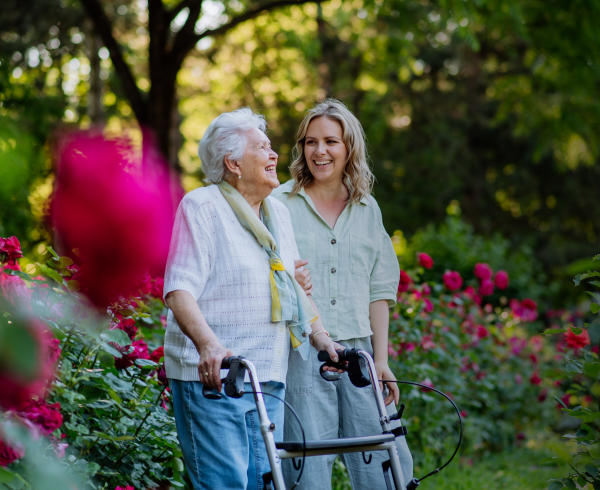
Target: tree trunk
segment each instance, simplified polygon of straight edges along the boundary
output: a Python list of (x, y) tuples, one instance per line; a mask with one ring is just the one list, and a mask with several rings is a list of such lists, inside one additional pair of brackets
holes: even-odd
[(86, 44), (90, 66), (90, 77), (89, 82), (90, 88), (87, 97), (88, 99), (87, 114), (90, 118), (93, 126), (97, 126), (102, 124), (104, 120), (104, 114), (102, 100), (102, 91), (103, 85), (100, 76), (100, 58), (98, 52), (103, 45), (91, 21), (87, 20), (85, 24)]

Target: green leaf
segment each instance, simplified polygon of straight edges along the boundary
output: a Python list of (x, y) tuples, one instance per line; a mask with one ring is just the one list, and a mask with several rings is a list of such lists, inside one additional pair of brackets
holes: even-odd
[(58, 255), (51, 246), (47, 245), (45, 247), (46, 249), (54, 258), (59, 259), (59, 257)]
[(64, 256), (59, 258), (59, 262), (61, 267), (67, 267), (73, 264), (74, 263), (72, 259), (68, 257)]
[(566, 368), (566, 370), (567, 372), (582, 373), (583, 371), (573, 363), (567, 363)]
[(17, 276), (21, 278), (22, 279), (30, 281), (32, 280), (30, 276), (27, 274), (21, 271), (17, 271), (9, 269), (4, 269), (4, 272), (8, 274), (8, 275)]
[(135, 362), (136, 365), (143, 369), (154, 369), (158, 368), (158, 364), (155, 362), (150, 360), (144, 359), (137, 359)]
[(179, 458), (173, 458), (174, 467), (178, 470), (176, 471), (183, 472), (184, 470), (184, 466), (183, 461)]
[(575, 286), (579, 286), (580, 284), (582, 274), (578, 274), (573, 278), (574, 284)]
[(548, 487), (548, 490), (559, 490), (563, 488), (563, 486), (562, 482), (556, 481), (552, 482), (551, 482)]
[(586, 464), (585, 467), (586, 472), (590, 474), (592, 477), (596, 477), (597, 474), (598, 476), (599, 469), (598, 471), (598, 467), (595, 466), (590, 464)]
[(122, 436), (121, 436), (114, 438), (114, 440), (119, 441), (129, 441), (134, 440), (134, 436), (130, 435), (124, 435)]
[(543, 335), (549, 335), (559, 333), (564, 333), (568, 331), (565, 329), (556, 328), (552, 329), (544, 330)]
[(113, 356), (117, 358), (122, 358), (122, 354), (119, 351), (109, 344), (105, 342), (101, 343), (101, 347), (104, 351)]
[(571, 326), (571, 330), (575, 335), (579, 335), (583, 332), (583, 328)]
[(0, 467), (0, 483), (7, 483), (11, 481), (15, 478), (15, 474), (9, 470), (5, 468)]
[(590, 311), (594, 314), (598, 313), (600, 310), (600, 305), (595, 303), (591, 303), (590, 306)]
[(576, 488), (577, 488), (575, 484), (571, 479), (567, 478), (566, 478), (562, 480), (562, 481), (565, 487), (570, 489), (572, 490), (576, 490)]
[(583, 478), (580, 475), (577, 479), (577, 482), (579, 486), (583, 488), (586, 485), (587, 481)]
[(589, 376), (595, 379), (597, 379), (600, 374), (600, 363), (596, 362), (586, 364), (584, 368), (584, 373)]
[(133, 389), (133, 385), (129, 382), (120, 379), (113, 374), (109, 372), (103, 379), (113, 389), (118, 392), (130, 391)]
[(555, 400), (566, 409), (568, 410), (568, 409), (567, 405), (562, 401), (564, 400), (562, 400), (556, 396), (554, 396)]
[(587, 291), (585, 292), (590, 295), (593, 299), (594, 302), (600, 304), (600, 293), (599, 293)]
[(595, 286), (600, 287), (600, 281), (589, 281), (588, 285), (589, 284), (591, 284)]
[(49, 277), (57, 282), (57, 283), (62, 284), (63, 280), (63, 279), (58, 272), (43, 264), (38, 264), (38, 267), (42, 273)]
[[(586, 414), (582, 417), (577, 417), (580, 418), (585, 422), (592, 422), (600, 418), (600, 412), (596, 412), (594, 413)], [(573, 417), (572, 413), (571, 414)]]
[(123, 330), (119, 329), (114, 329), (106, 331), (101, 333), (100, 337), (104, 340), (115, 343), (122, 347), (131, 345), (131, 340), (127, 334)]

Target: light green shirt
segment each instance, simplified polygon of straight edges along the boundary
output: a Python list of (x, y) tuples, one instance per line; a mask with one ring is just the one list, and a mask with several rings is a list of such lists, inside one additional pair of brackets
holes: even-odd
[(310, 270), (313, 286), (313, 297), (324, 325), (334, 340), (345, 340), (372, 336), (369, 318), (369, 303), (379, 300), (387, 300), (390, 307), (396, 304), (397, 293), (400, 273), (398, 261), (390, 238), (383, 227), (381, 212), (374, 198), (368, 195), (358, 203), (346, 206), (332, 229), (320, 215), (311, 199), (303, 189), (293, 198), (288, 198), (294, 182), (289, 181), (273, 191), (271, 195), (286, 205), (290, 212), (296, 242), (301, 258), (310, 261), (306, 267)]

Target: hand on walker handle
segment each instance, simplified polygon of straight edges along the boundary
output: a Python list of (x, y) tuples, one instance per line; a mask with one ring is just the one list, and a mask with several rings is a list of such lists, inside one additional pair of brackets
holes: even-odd
[(207, 388), (214, 389), (221, 392), (222, 388), (222, 384), (220, 376), (220, 372), (223, 359), (235, 355), (232, 351), (221, 346), (218, 341), (211, 341), (203, 345), (198, 351), (200, 355), (200, 361), (198, 365), (198, 371), (200, 380)]
[(294, 260), (295, 270), (295, 278), (307, 295), (311, 295), (313, 291), (313, 286), (311, 280), (310, 271), (303, 267), (308, 264), (308, 260)]
[[(378, 379), (396, 380), (395, 376), (390, 369), (387, 362), (383, 362), (379, 363), (375, 362), (376, 367)], [(385, 400), (385, 404), (386, 406), (393, 402), (398, 405), (399, 399), (399, 389), (397, 383), (386, 383), (389, 393)], [(382, 390), (384, 389), (383, 383), (379, 383)]]
[[(345, 350), (345, 347), (337, 343), (332, 340), (326, 335), (319, 335), (313, 340), (313, 344), (315, 348), (318, 352), (323, 351), (327, 351), (334, 362), (339, 362), (339, 357), (336, 351), (339, 350)], [(325, 366), (323, 370), (339, 373), (343, 373), (343, 370), (339, 370), (333, 367)], [(348, 364), (345, 361), (344, 364)]]

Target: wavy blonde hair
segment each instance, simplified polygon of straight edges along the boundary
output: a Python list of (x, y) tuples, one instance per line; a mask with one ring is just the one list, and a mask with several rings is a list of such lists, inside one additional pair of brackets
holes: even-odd
[(340, 124), (342, 128), (342, 138), (348, 152), (348, 160), (343, 173), (343, 181), (349, 192), (349, 203), (357, 203), (363, 198), (371, 194), (375, 177), (368, 166), (364, 131), (359, 121), (346, 107), (342, 102), (334, 99), (328, 99), (308, 111), (300, 125), (296, 135), (296, 142), (292, 155), (294, 159), (290, 167), (291, 174), (295, 182), (290, 195), (292, 197), (299, 193), (301, 189), (309, 185), (315, 180), (309, 169), (304, 152), (307, 129), (311, 121), (320, 117), (325, 117)]

